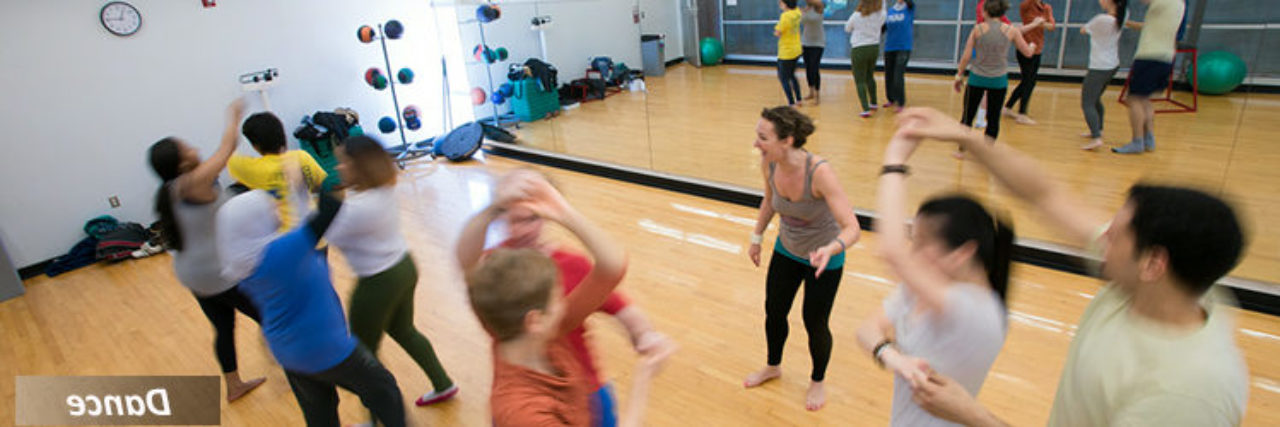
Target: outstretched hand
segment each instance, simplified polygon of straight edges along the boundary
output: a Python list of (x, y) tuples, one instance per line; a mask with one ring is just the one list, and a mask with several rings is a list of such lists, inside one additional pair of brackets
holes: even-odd
[(936, 109), (925, 107), (915, 107), (906, 109), (897, 116), (899, 127), (898, 133), (906, 138), (915, 140), (932, 139), (957, 142), (969, 137), (973, 131), (953, 118)]
[(518, 170), (505, 176), (500, 180), (495, 193), (495, 204), (501, 208), (508, 208), (514, 206), (522, 206), (534, 211), (539, 217), (558, 222), (563, 222), (573, 211), (572, 207), (546, 178), (535, 171), (529, 170)]
[(228, 106), (226, 112), (228, 120), (238, 126), (241, 118), (243, 117), (246, 108), (243, 97), (236, 97)]

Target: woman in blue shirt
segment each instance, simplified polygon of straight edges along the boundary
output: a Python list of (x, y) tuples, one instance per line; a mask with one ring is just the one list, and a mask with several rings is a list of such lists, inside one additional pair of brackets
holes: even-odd
[(883, 106), (887, 108), (893, 106), (896, 112), (901, 110), (905, 105), (905, 90), (904, 75), (913, 45), (914, 1), (910, 0), (898, 0), (888, 8), (885, 23), (886, 30), (884, 41), (884, 50), (885, 82), (888, 102)]

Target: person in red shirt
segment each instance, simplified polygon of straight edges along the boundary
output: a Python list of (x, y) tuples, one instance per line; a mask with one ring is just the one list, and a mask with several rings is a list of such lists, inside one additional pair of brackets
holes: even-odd
[[(1037, 123), (1027, 116), (1029, 101), (1038, 79), (1038, 72), (1045, 43), (1045, 32), (1055, 30), (1056, 24), (1051, 5), (1041, 0), (1023, 0), (1020, 6), (1020, 16), (1023, 24), (1020, 28), (1027, 42), (1035, 44), (1036, 48), (1034, 54), (1028, 57), (1017, 51), (1016, 56), (1019, 64), (1021, 77), (1019, 84), (1012, 93), (1006, 103), (1002, 113), (1006, 116), (1013, 117), (1017, 123), (1028, 125), (1033, 125)], [(1017, 112), (1012, 108), (1020, 102)]]
[[(602, 311), (617, 317), (630, 333), (633, 344), (644, 360), (633, 388), (631, 401), (623, 425), (638, 423), (646, 397), (635, 389), (646, 388), (657, 367), (675, 348), (669, 338), (655, 331), (645, 315), (613, 289), (622, 274), (605, 281), (609, 289), (601, 290), (601, 271), (608, 273), (617, 261), (604, 256), (585, 233), (594, 231), (559, 195), (541, 175), (531, 170), (520, 170), (505, 176), (498, 184), (496, 202), (472, 218), (464, 229), (458, 243), (457, 253), (461, 266), (468, 271), (468, 282), (477, 314), (495, 339), (495, 379), (491, 403), (497, 425), (543, 420), (576, 425), (585, 424), (611, 426), (617, 424), (611, 388), (602, 382), (585, 339), (582, 320), (593, 311)], [(560, 329), (541, 356), (526, 346), (507, 344), (519, 341), (539, 341), (532, 338), (510, 337), (511, 331), (501, 332), (484, 319), (497, 313), (501, 319), (518, 313), (500, 314), (511, 309), (481, 303), (493, 296), (478, 290), (498, 276), (520, 277), (522, 282), (534, 282), (530, 276), (548, 275), (559, 280), (566, 304), (591, 299), (593, 303), (581, 303), (569, 307)], [(545, 218), (559, 223), (580, 236), (597, 261), (594, 268), (589, 258), (540, 239)], [(509, 237), (494, 249), (486, 252), (483, 248), (489, 224), (500, 219), (507, 223)], [(537, 364), (517, 363), (530, 355), (545, 357), (555, 375), (538, 371)], [(523, 311), (524, 326), (528, 327), (529, 317), (536, 313), (543, 318), (550, 310), (532, 309)], [(503, 288), (500, 293), (509, 294), (512, 290)], [(509, 285), (488, 284), (489, 288)]]

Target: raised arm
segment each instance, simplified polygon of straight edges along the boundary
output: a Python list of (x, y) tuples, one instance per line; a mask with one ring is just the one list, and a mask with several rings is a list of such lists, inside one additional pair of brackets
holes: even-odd
[(839, 183), (833, 168), (828, 164), (820, 164), (814, 170), (813, 186), (817, 196), (825, 200), (829, 209), (841, 227), (841, 232), (834, 240), (819, 248), (809, 255), (810, 263), (815, 267), (817, 275), (822, 275), (830, 258), (843, 252), (860, 240), (860, 226), (853, 208)]
[(1024, 56), (1029, 57), (1035, 55), (1036, 43), (1027, 43), (1021, 31), (1010, 31), (1009, 33), (1016, 47)]
[[(879, 217), (875, 222), (875, 226), (880, 256), (911, 293), (917, 298), (926, 310), (941, 312), (945, 307), (945, 298), (948, 278), (932, 264), (917, 260), (910, 250), (906, 224), (906, 173), (889, 172), (881, 174), (877, 194), (877, 210)], [(899, 132), (893, 136), (886, 149), (883, 162), (886, 168), (904, 167), (920, 142)]]
[(978, 28), (976, 25), (971, 31), (966, 41), (964, 49), (962, 51), (955, 77), (954, 90), (959, 93), (964, 85), (963, 82), (964, 74), (970, 61), (972, 53), (975, 48)]
[(764, 193), (753, 232), (751, 245), (749, 251), (749, 257), (757, 268), (760, 264), (761, 248), (761, 242), (764, 232), (773, 219), (775, 212), (772, 207), (772, 187), (769, 181), (769, 176), (768, 163), (762, 160), (761, 163), (761, 170), (764, 181)]
[(217, 197), (213, 185), (218, 176), (225, 167), (236, 147), (238, 139), (238, 128), (244, 112), (244, 102), (242, 98), (237, 98), (227, 107), (226, 114), (227, 122), (222, 135), (220, 143), (216, 151), (192, 170), (182, 176), (179, 189), (179, 193), (182, 199), (197, 202), (210, 202)]
[(456, 245), (455, 254), (463, 272), (470, 271), (478, 263), (483, 254), (489, 225), (500, 216), (502, 210), (496, 205), (490, 205), (485, 208), (470, 218), (463, 227)]
[(927, 138), (959, 143), (968, 154), (991, 173), (1004, 186), (1018, 197), (1032, 204), (1069, 239), (1082, 246), (1089, 244), (1104, 221), (1076, 197), (1051, 180), (1031, 158), (1011, 148), (1006, 144), (989, 144), (983, 135), (961, 125), (952, 118), (935, 109), (927, 108), (911, 108), (898, 115), (904, 136), (911, 138)]

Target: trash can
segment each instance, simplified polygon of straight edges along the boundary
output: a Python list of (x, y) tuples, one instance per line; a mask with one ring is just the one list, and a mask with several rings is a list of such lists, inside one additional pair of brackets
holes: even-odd
[(660, 34), (644, 34), (641, 36), (643, 69), (645, 76), (663, 76), (665, 73), (665, 36)]

